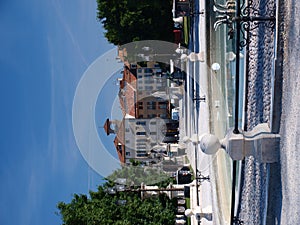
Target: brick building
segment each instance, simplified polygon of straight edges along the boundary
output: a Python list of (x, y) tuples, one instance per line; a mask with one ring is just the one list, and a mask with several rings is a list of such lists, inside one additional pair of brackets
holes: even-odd
[(122, 121), (116, 121), (107, 119), (104, 125), (104, 128), (107, 135), (111, 134), (115, 134), (114, 144), (115, 146), (121, 163), (129, 164), (131, 159), (138, 161), (149, 162), (154, 162), (158, 160), (152, 156), (151, 152), (154, 146), (159, 146), (165, 142), (171, 142), (173, 143), (177, 141), (178, 127), (178, 122), (170, 120), (170, 104), (168, 99), (154, 96), (153, 93), (165, 91), (167, 87), (167, 79), (163, 76), (158, 64), (153, 63), (148, 67), (141, 67), (136, 64), (124, 64), (123, 77), (118, 81), (120, 82), (119, 99), (123, 115)]

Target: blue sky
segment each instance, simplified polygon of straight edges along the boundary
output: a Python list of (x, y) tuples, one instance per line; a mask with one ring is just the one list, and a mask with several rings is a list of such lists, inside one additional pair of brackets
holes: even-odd
[[(0, 148), (1, 152), (0, 165), (0, 225), (21, 225), (60, 224), (60, 218), (55, 215), (57, 201), (70, 201), (73, 193), (87, 193), (88, 189), (95, 190), (97, 185), (101, 182), (101, 176), (90, 169), (82, 157), (76, 145), (72, 128), (72, 103), (77, 85), (82, 75), (93, 61), (105, 52), (113, 48), (104, 38), (101, 25), (96, 19), (96, 0), (84, 0), (64, 1), (54, 0), (44, 1), (38, 0), (16, 1), (2, 0), (0, 4), (0, 95), (1, 108), (0, 112), (1, 128)], [(99, 125), (104, 122), (103, 118), (109, 117), (109, 110), (105, 110), (105, 115), (99, 115)], [(112, 93), (116, 93), (117, 88), (111, 88)], [(108, 137), (107, 144), (113, 139)]]

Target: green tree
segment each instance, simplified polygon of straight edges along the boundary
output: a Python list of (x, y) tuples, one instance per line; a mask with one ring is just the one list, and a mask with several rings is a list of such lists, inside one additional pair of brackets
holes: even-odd
[(127, 180), (127, 185), (131, 185), (133, 184), (136, 186), (142, 185), (140, 184), (143, 183), (147, 185), (156, 185), (160, 187), (165, 187), (169, 184), (174, 182), (174, 178), (172, 178), (164, 172), (155, 168), (149, 167), (143, 167), (137, 164), (138, 165), (132, 166), (125, 166), (121, 168), (116, 170), (110, 175), (105, 179), (109, 182), (113, 182), (118, 178), (126, 178)]
[[(136, 192), (119, 192), (114, 195), (109, 195), (105, 190), (105, 186), (99, 186), (97, 192), (90, 192), (90, 199), (85, 195), (77, 195), (76, 193), (70, 203), (59, 202), (57, 207), (61, 216), (64, 225), (90, 225), (94, 224), (117, 225), (173, 225), (175, 216), (175, 208), (171, 200), (164, 195), (160, 195), (156, 197), (153, 197), (142, 200)], [(126, 204), (117, 205), (118, 200), (126, 200)]]
[(106, 31), (105, 36), (108, 40), (110, 42), (116, 45), (122, 45), (133, 41), (148, 40), (157, 40), (172, 41), (173, 37), (172, 28), (173, 28), (172, 11), (172, 0), (145, 0), (141, 1), (137, 0), (97, 0), (97, 17), (101, 22)]

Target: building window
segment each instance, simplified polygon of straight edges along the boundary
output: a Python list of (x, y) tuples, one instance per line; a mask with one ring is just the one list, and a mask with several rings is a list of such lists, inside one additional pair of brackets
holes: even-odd
[(154, 71), (150, 68), (145, 68), (144, 71), (144, 73), (152, 73)]
[(139, 68), (138, 71), (138, 73), (142, 73), (142, 69)]
[(146, 139), (137, 139), (140, 140), (144, 140), (144, 142), (141, 141), (136, 143), (137, 146), (146, 145)]
[(153, 102), (147, 102), (147, 109), (156, 109), (156, 102), (152, 101)]
[(159, 105), (159, 109), (166, 109), (167, 107), (168, 102), (159, 102), (158, 105)]
[(138, 102), (138, 109), (143, 109), (143, 102)]
[(126, 156), (130, 156), (130, 152), (126, 152)]
[(130, 140), (126, 140), (126, 144), (130, 143)]
[(130, 129), (128, 128), (125, 129), (126, 132), (130, 132)]
[(156, 105), (149, 105), (148, 104), (147, 109), (154, 110), (156, 109)]
[(145, 150), (146, 148), (146, 146), (138, 146), (137, 149), (141, 150)]
[(156, 135), (158, 133), (156, 132), (150, 132), (150, 135)]
[(139, 121), (135, 123), (137, 124), (135, 125), (140, 125), (145, 126), (146, 125), (146, 121)]
[(136, 135), (141, 135), (139, 136), (143, 135), (146, 135), (146, 132), (136, 132)]
[(152, 90), (153, 90), (153, 86), (145, 86), (145, 90), (149, 91)]
[(139, 115), (138, 118), (141, 119), (143, 118), (143, 115)]
[(152, 79), (150, 80), (145, 80), (144, 83), (147, 84), (153, 84), (154, 82), (154, 80)]
[(146, 151), (138, 151), (140, 150), (136, 151), (138, 153), (146, 153)]
[(159, 103), (157, 104), (164, 105), (168, 103), (165, 101), (161, 101), (163, 102), (157, 102)]
[(136, 154), (137, 152), (136, 156), (139, 157), (146, 157), (147, 156), (147, 152), (145, 151), (137, 151)]
[(144, 145), (138, 145), (136, 146), (138, 150), (139, 149), (146, 149), (146, 144), (142, 144)]
[(147, 109), (154, 109), (152, 110), (156, 109), (156, 102), (154, 101), (150, 101), (152, 102), (147, 102)]
[(160, 104), (158, 108), (161, 109), (166, 109), (167, 107), (167, 105), (165, 103), (164, 105)]
[(141, 143), (136, 143), (137, 147), (144, 146), (146, 146), (146, 143), (140, 142)]

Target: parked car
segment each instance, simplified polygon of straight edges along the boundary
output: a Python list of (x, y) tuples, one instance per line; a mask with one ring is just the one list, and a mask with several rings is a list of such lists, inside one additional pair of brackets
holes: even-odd
[(183, 167), (179, 170), (178, 169), (176, 178), (177, 184), (188, 184), (192, 182), (192, 174), (189, 168), (185, 166)]

